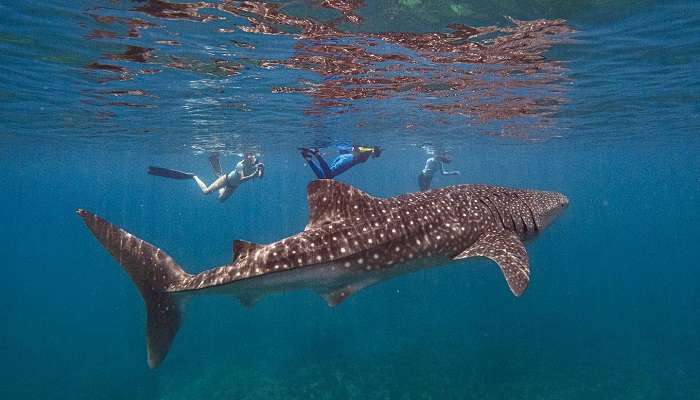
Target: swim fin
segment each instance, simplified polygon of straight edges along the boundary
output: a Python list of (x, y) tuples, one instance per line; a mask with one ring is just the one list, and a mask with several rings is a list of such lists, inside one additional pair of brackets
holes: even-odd
[(311, 159), (313, 154), (312, 150), (303, 147), (299, 147), (298, 149), (300, 152), (305, 161), (309, 162)]
[(223, 175), (222, 169), (220, 164), (220, 160), (219, 153), (213, 153), (209, 156), (209, 160), (213, 170), (216, 176), (219, 177)]
[(307, 162), (312, 159), (313, 155), (317, 156), (321, 153), (319, 149), (313, 149), (302, 147), (297, 148), (300, 152), (302, 156)]
[(174, 179), (184, 180), (193, 178), (194, 174), (186, 172), (175, 170), (159, 167), (153, 166), (149, 166), (147, 172), (148, 174), (167, 178)]

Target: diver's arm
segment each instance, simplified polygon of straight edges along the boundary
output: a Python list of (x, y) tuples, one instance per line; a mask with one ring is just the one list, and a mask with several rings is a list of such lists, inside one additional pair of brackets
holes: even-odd
[(452, 175), (460, 175), (460, 173), (458, 170), (446, 171), (445, 171), (443, 163), (440, 163), (441, 169), (441, 173), (443, 176)]
[(246, 181), (256, 177), (258, 175), (258, 171), (256, 168), (256, 171), (247, 176), (243, 176), (241, 177), (240, 182), (242, 183)]
[(241, 181), (241, 183), (259, 176), (260, 174), (260, 170), (262, 163), (258, 163), (254, 172), (253, 171), (250, 175), (244, 176), (242, 171), (240, 172), (241, 176), (240, 183)]
[(426, 160), (426, 163), (422, 171), (420, 172), (423, 174), (427, 174), (431, 173), (431, 161), (432, 159), (428, 158), (430, 159)]

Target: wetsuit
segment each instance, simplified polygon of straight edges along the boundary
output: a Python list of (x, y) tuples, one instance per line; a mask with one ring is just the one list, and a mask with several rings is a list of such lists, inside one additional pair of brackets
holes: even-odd
[(314, 152), (308, 151), (316, 157), (318, 165), (310, 158), (306, 159), (309, 165), (319, 179), (332, 179), (358, 164), (363, 163), (368, 159), (371, 153), (370, 148), (366, 151), (353, 152), (351, 147), (339, 147), (339, 155), (332, 160), (330, 166), (318, 152)]
[(440, 171), (441, 175), (459, 175), (459, 171), (445, 171), (443, 163), (435, 157), (432, 157), (427, 160), (424, 168), (418, 176), (418, 181), (419, 187), (421, 191), (425, 191), (430, 189), (432, 179), (437, 171)]

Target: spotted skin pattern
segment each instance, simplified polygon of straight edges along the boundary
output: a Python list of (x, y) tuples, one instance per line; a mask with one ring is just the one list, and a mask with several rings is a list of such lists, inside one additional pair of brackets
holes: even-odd
[(397, 275), (470, 257), (487, 257), (498, 264), (512, 292), (519, 297), (527, 288), (530, 277), (528, 257), (523, 243), (533, 238), (554, 220), (568, 205), (568, 198), (561, 193), (515, 189), (484, 185), (457, 185), (425, 192), (412, 193), (384, 199), (371, 196), (351, 186), (332, 180), (315, 180), (308, 185), (309, 221), (303, 232), (266, 245), (239, 240), (233, 242), (234, 258), (232, 263), (193, 275), (187, 273), (165, 252), (88, 211), (78, 210), (88, 228), (128, 273), (143, 296), (147, 311), (148, 364), (153, 368), (164, 359), (180, 323), (179, 301), (183, 298), (196, 293), (222, 293), (237, 296), (244, 305), (251, 305), (262, 296), (269, 293), (310, 288), (318, 293), (333, 307), (359, 290)]
[[(545, 226), (549, 213), (564, 208), (568, 202), (566, 197), (558, 193), (521, 190), (481, 185), (458, 185), (426, 192), (414, 193), (386, 199), (372, 197), (348, 185), (332, 180), (318, 180), (311, 183), (308, 188), (310, 215), (309, 223), (303, 232), (267, 245), (258, 245), (246, 242), (236, 242), (233, 247), (238, 251), (233, 263), (186, 278), (169, 286), (168, 291), (191, 291), (231, 284), (237, 281), (328, 263), (341, 266), (353, 274), (397, 268), (403, 264), (433, 258), (453, 259), (472, 246), (485, 234), (503, 239), (499, 241), (482, 242), (464, 256), (485, 256), (505, 265), (504, 274), (518, 281), (512, 286), (514, 294), (522, 294), (529, 280), (526, 252), (521, 242), (535, 236)], [(518, 263), (509, 264), (506, 255), (518, 258)]]

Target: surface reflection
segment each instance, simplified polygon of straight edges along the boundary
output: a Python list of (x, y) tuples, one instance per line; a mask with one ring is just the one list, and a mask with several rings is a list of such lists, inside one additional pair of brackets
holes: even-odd
[[(311, 1), (308, 6), (333, 10), (340, 16), (326, 21), (309, 15), (299, 16), (287, 12), (288, 4), (245, 1), (174, 3), (161, 0), (148, 0), (126, 10), (130, 17), (109, 15), (110, 9), (90, 10), (90, 15), (97, 25), (84, 35), (89, 40), (123, 41), (126, 46), (121, 52), (105, 52), (100, 59), (87, 64), (86, 68), (98, 74), (97, 80), (107, 86), (112, 81), (134, 80), (137, 76), (160, 72), (162, 68), (223, 78), (243, 74), (259, 76), (260, 71), (287, 70), (282, 84), (275, 84), (269, 89), (272, 95), (304, 94), (312, 99), (306, 113), (342, 113), (363, 107), (357, 100), (401, 99), (408, 106), (430, 113), (438, 113), (466, 117), (470, 122), (485, 123), (500, 121), (499, 129), (504, 135), (526, 137), (547, 125), (548, 119), (565, 101), (566, 67), (561, 63), (546, 57), (545, 53), (554, 45), (563, 42), (573, 30), (561, 19), (525, 21), (509, 18), (506, 25), (474, 27), (456, 23), (449, 25), (446, 32), (361, 32), (363, 1)], [(214, 33), (208, 28), (206, 50), (190, 34), (191, 27), (176, 29), (185, 25), (171, 25), (166, 20), (181, 20), (189, 23), (215, 25)], [(143, 29), (154, 31), (147, 39), (140, 36)], [(124, 96), (130, 96), (129, 91), (147, 90), (130, 88)], [(142, 64), (153, 64), (154, 68), (142, 68)], [(352, 31), (342, 27), (354, 26)], [(138, 46), (132, 42), (140, 38)]]

